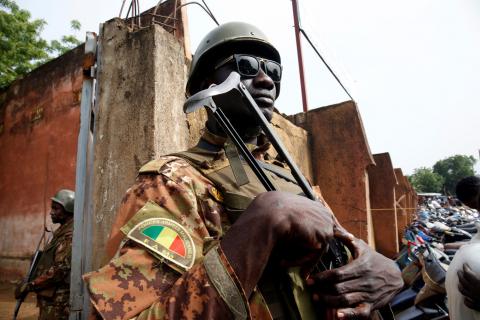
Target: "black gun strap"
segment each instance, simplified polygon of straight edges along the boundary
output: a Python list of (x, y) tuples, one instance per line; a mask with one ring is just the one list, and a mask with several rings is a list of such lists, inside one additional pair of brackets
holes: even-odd
[(229, 138), (224, 146), (225, 154), (229, 162), (232, 171), (236, 181), (236, 185), (240, 187), (247, 184), (250, 182), (244, 168), (236, 147), (233, 143), (230, 138)]
[(269, 171), (286, 180), (289, 182), (299, 185), (295, 179), (292, 175), (287, 173), (286, 170), (274, 165), (267, 163), (259, 161), (257, 161), (262, 168)]

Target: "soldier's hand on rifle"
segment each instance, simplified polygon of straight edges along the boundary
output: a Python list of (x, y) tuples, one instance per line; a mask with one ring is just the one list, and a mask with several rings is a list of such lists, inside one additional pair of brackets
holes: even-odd
[(374, 310), (387, 304), (391, 299), (403, 286), (403, 282), (400, 271), (395, 262), (378, 253), (369, 247), (365, 242), (347, 234), (340, 235), (336, 233), (336, 237), (343, 238), (343, 242), (348, 246), (354, 255), (354, 259), (346, 265), (335, 269), (325, 271), (312, 276), (307, 281), (307, 285), (311, 286), (315, 293), (313, 299), (318, 300), (327, 305), (338, 309), (337, 316), (340, 319), (369, 319), (370, 313)]
[(15, 299), (19, 299), (22, 298), (28, 294), (28, 292), (32, 291), (32, 287), (33, 287), (31, 282), (22, 282), (16, 287), (15, 292)]
[(248, 297), (258, 281), (267, 263), (271, 260), (283, 266), (311, 266), (317, 262), (322, 253), (326, 250), (328, 241), (333, 238), (334, 231), (334, 218), (330, 211), (322, 204), (290, 193), (278, 192), (268, 192), (258, 196), (231, 227), (221, 242), (221, 246), (239, 278)]

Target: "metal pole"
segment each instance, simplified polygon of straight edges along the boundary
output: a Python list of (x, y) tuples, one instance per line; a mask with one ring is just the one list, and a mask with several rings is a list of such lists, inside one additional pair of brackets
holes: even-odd
[(86, 264), (88, 250), (87, 246), (88, 240), (86, 235), (88, 234), (91, 210), (89, 210), (90, 194), (89, 194), (92, 170), (92, 134), (91, 130), (92, 110), (94, 91), (95, 66), (97, 43), (97, 37), (95, 33), (91, 32), (87, 32), (85, 46), (85, 52), (83, 64), (84, 76), (80, 109), (80, 128), (78, 138), (77, 151), (76, 174), (74, 215), (74, 228), (72, 244), (71, 278), (70, 289), (70, 320), (86, 319), (88, 313), (83, 311), (83, 304), (85, 295), (87, 294), (82, 280), (82, 275), (87, 267)]
[(293, 13), (295, 33), (297, 50), (297, 54), (299, 67), (300, 80), (302, 99), (303, 107), (303, 111), (306, 112), (308, 111), (308, 106), (306, 88), (304, 73), (303, 61), (303, 57), (301, 43), (300, 32), (300, 22), (298, 6), (297, 0), (292, 0)]

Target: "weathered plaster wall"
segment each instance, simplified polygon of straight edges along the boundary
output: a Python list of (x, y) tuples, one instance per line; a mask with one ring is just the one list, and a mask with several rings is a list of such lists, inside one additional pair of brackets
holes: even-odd
[[(306, 178), (313, 184), (313, 176), (311, 158), (309, 140), (307, 131), (302, 128), (295, 125), (287, 119), (279, 114), (275, 113), (272, 119), (272, 125), (288, 152)], [(271, 154), (276, 156), (277, 152), (273, 152), (273, 146), (271, 149)]]
[(98, 114), (96, 120), (96, 132), (94, 170), (94, 193), (93, 205), (95, 218), (94, 231), (94, 253), (93, 266), (99, 266), (103, 261), (103, 246), (110, 232), (110, 227), (115, 213), (127, 188), (131, 186), (141, 166), (157, 156), (185, 149), (188, 144), (188, 130), (186, 120), (182, 110), (187, 68), (185, 64), (183, 48), (180, 42), (158, 25), (154, 25), (136, 32), (129, 32), (124, 22), (118, 19), (104, 23), (101, 41), (102, 51), (100, 65), (98, 95)]
[(370, 199), (376, 250), (388, 257), (392, 258), (398, 253), (399, 247), (398, 239), (397, 216), (395, 202), (395, 189), (397, 182), (389, 153), (373, 154), (375, 165), (369, 166), (368, 171), (369, 179)]
[(50, 217), (50, 197), (60, 188), (74, 189), (75, 179), (76, 148), (79, 124), (79, 105), (82, 81), (82, 65), (83, 45), (40, 67), (21, 79), (16, 81), (5, 91), (0, 94), (0, 169), (0, 232), (2, 236), (0, 242), (0, 278), (21, 275), (28, 265), (28, 261), (38, 242), (45, 226), (52, 228)]
[(295, 124), (303, 128), (308, 132), (310, 140), (313, 178), (313, 183), (319, 185), (324, 197), (335, 213), (340, 222), (351, 232), (358, 237), (373, 244), (368, 224), (370, 212), (367, 198), (368, 192), (368, 180), (366, 176), (366, 168), (374, 163), (357, 106), (351, 100), (336, 105), (310, 110), (307, 114), (302, 113), (290, 117)]
[(413, 221), (416, 213), (416, 209), (418, 204), (418, 198), (417, 194), (415, 190), (408, 180), (409, 179), (405, 179), (405, 185), (406, 183), (408, 189), (407, 200), (407, 220), (409, 224)]
[(396, 178), (398, 183), (395, 187), (396, 202), (397, 214), (397, 225), (399, 245), (403, 235), (405, 228), (408, 224), (408, 218), (407, 213), (408, 205), (409, 199), (408, 201), (409, 192), (408, 181), (404, 175), (401, 168), (395, 168), (394, 170)]

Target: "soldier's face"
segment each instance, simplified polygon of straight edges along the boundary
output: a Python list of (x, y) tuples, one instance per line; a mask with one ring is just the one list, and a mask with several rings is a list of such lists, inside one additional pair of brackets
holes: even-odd
[(56, 202), (52, 201), (51, 206), (51, 211), (50, 213), (52, 222), (55, 223), (62, 223), (67, 219), (68, 215), (68, 213), (64, 210), (63, 206)]
[[(274, 104), (277, 94), (275, 83), (265, 72), (261, 67), (258, 73), (255, 77), (242, 77), (241, 81), (245, 86), (256, 102), (264, 115), (268, 121), (271, 121), (273, 114)], [(230, 121), (240, 124), (246, 125), (251, 124), (252, 115), (248, 109), (242, 108), (241, 110), (230, 107), (227, 105), (222, 107), (222, 109), (228, 117)], [(232, 71), (237, 71), (234, 60), (232, 63), (228, 63), (216, 70), (213, 75), (213, 82), (217, 84), (221, 83), (229, 76)]]

